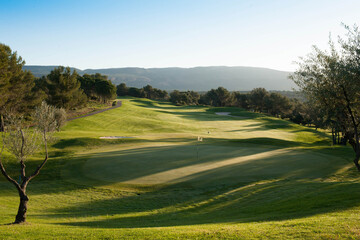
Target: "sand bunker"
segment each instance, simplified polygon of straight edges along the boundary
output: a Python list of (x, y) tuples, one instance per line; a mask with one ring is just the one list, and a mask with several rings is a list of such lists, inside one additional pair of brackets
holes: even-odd
[(105, 137), (100, 137), (100, 139), (117, 139), (128, 138), (132, 138), (134, 137), (122, 136), (103, 136)]
[(215, 114), (220, 115), (226, 116), (230, 115), (230, 112), (215, 112)]

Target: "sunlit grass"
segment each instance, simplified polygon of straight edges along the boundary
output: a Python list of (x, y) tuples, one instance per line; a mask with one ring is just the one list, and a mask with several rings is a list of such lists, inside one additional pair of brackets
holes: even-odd
[[(351, 164), (352, 151), (347, 147), (331, 147), (327, 133), (304, 127), (289, 122), (236, 108), (212, 108), (199, 106), (177, 107), (168, 103), (134, 98), (124, 98), (122, 107), (89, 117), (69, 122), (57, 136), (58, 140), (51, 147), (49, 162), (38, 177), (30, 183), (28, 193), (30, 198), (28, 217), (30, 224), (21, 226), (1, 225), (0, 239), (73, 239), (158, 239), (259, 238), (281, 238), (285, 239), (304, 238), (319, 238), (330, 239), (359, 237), (358, 217), (360, 209), (358, 202), (360, 196), (358, 174)], [(1, 178), (0, 183), (0, 224), (6, 224), (13, 221), (17, 210), (18, 198), (14, 187)], [(40, 153), (27, 164), (29, 168), (35, 167), (42, 157)], [(110, 140), (98, 139), (102, 136), (128, 136), (133, 138)], [(16, 177), (17, 171), (16, 164), (8, 159), (7, 166)], [(230, 112), (239, 118), (228, 116), (218, 116), (214, 112)], [(197, 136), (204, 137), (204, 142), (197, 143)]]

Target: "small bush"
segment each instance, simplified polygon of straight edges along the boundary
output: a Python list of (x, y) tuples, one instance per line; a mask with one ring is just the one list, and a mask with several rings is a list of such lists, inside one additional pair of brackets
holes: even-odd
[(56, 108), (55, 112), (56, 128), (59, 131), (61, 127), (65, 125), (67, 119), (67, 115), (65, 109), (61, 108)]

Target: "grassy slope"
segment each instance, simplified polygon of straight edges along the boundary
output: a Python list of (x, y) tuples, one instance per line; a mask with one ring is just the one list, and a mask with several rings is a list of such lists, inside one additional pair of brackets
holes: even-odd
[[(165, 103), (141, 99), (124, 99), (123, 107), (100, 114), (70, 122), (57, 137), (59, 141), (52, 146), (50, 160), (43, 172), (29, 186), (29, 224), (24, 226), (0, 226), (0, 238), (121, 238), (335, 238), (359, 238), (358, 216), (360, 208), (358, 202), (360, 196), (358, 176), (349, 162), (352, 156), (351, 149), (340, 147), (330, 147), (326, 134), (280, 120), (231, 108), (177, 107)], [(12, 186), (1, 177), (0, 184), (0, 225), (12, 222), (17, 209), (18, 199)], [(100, 136), (132, 136), (132, 139), (100, 140)], [(231, 112), (240, 118), (214, 115), (218, 111)], [(6, 164), (16, 177), (16, 167), (10, 159)], [(40, 159), (40, 154), (27, 164), (32, 169)], [(200, 144), (195, 141), (199, 135), (205, 138)]]

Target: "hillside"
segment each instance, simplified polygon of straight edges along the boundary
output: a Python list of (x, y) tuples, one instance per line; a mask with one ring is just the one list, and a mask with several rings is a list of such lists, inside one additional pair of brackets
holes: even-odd
[[(289, 72), (279, 71), (265, 68), (247, 67), (220, 67), (206, 67), (184, 68), (120, 68), (75, 70), (80, 74), (86, 74), (100, 73), (108, 76), (116, 84), (124, 82), (129, 86), (138, 87), (142, 87), (149, 84), (157, 88), (168, 90), (189, 90), (204, 91), (222, 86), (232, 91), (245, 90), (251, 90), (257, 87), (263, 87), (269, 90), (291, 90), (295, 85), (292, 81), (288, 79)], [(47, 74), (56, 66), (29, 66), (24, 66), (24, 69), (32, 71), (35, 76), (39, 77)]]
[[(30, 183), (28, 191), (30, 199), (27, 225), (15, 226), (5, 225), (13, 220), (18, 206), (18, 198), (15, 188), (4, 179), (0, 177), (0, 239), (248, 239), (358, 239), (359, 234), (358, 217), (360, 212), (358, 175), (351, 161), (352, 151), (349, 147), (331, 146), (329, 137), (326, 133), (278, 119), (236, 108), (217, 108), (197, 106), (174, 106), (167, 102), (133, 98), (121, 98), (124, 106), (91, 116), (71, 121), (56, 135), (57, 141), (52, 144), (49, 161), (39, 176)], [(13, 176), (18, 176), (17, 162), (9, 160), (5, 153), (7, 167)], [(41, 156), (37, 156), (27, 163), (28, 171), (38, 165)], [(112, 140), (98, 138), (105, 136), (119, 136), (132, 137)], [(219, 115), (215, 112), (230, 112), (232, 116)], [(202, 142), (197, 142), (198, 136), (204, 137)]]

